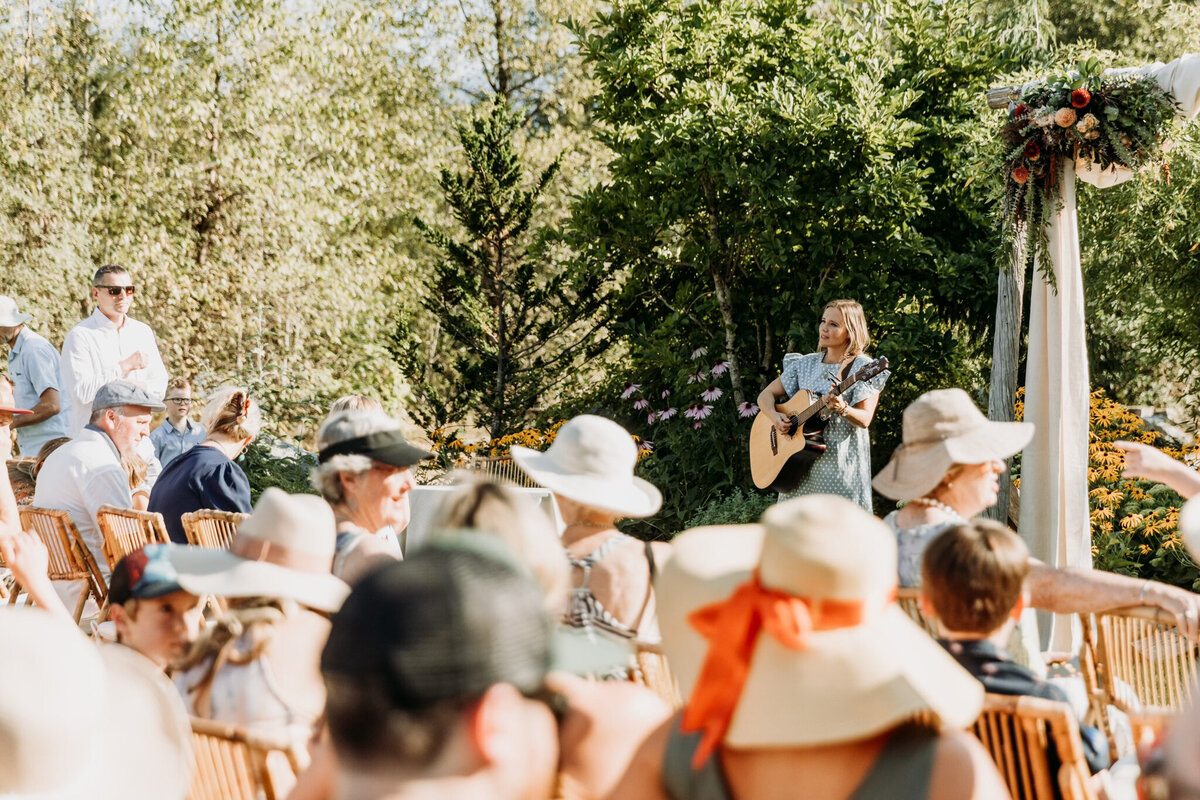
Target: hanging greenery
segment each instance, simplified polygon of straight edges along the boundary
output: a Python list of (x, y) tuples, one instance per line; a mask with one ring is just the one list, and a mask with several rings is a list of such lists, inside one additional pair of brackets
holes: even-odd
[[(1025, 237), (1025, 266), (1031, 266), (1036, 255), (1047, 266), (1045, 229), (1060, 205), (1058, 187), (1065, 160), (1106, 169), (1116, 167), (1137, 171), (1152, 164), (1162, 164), (1166, 170), (1164, 145), (1177, 111), (1177, 101), (1153, 79), (1133, 72), (1102, 74), (1097, 59), (1078, 62), (1077, 71), (1026, 86), (1001, 132), (1004, 165), (1007, 175), (1004, 209), (1006, 239)], [(1047, 267), (1047, 278), (1054, 280)]]

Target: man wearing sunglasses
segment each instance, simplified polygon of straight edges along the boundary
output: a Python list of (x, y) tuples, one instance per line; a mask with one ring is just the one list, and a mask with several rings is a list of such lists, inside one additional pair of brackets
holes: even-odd
[(71, 402), (70, 436), (77, 436), (90, 419), (93, 399), (99, 387), (115, 379), (124, 378), (142, 386), (150, 396), (161, 399), (164, 395), (168, 376), (159, 353), (154, 332), (149, 326), (127, 316), (134, 299), (135, 287), (127, 270), (119, 265), (104, 265), (94, 275), (91, 296), (96, 307), (94, 313), (69, 331), (63, 343), (62, 354), (63, 377)]

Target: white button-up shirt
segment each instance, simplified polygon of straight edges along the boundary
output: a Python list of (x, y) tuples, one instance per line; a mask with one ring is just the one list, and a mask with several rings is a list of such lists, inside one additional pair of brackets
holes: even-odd
[(165, 393), (168, 376), (160, 355), (153, 330), (146, 324), (127, 316), (120, 329), (97, 308), (91, 316), (71, 329), (64, 340), (62, 351), (63, 378), (71, 401), (71, 435), (76, 436), (90, 420), (92, 403), (98, 388), (122, 376), (119, 362), (140, 350), (145, 356), (147, 367), (129, 373), (125, 378), (143, 385), (151, 395), (161, 399)]
[(107, 434), (93, 426), (86, 426), (76, 438), (60, 447), (47, 458), (39, 474), (34, 499), (35, 507), (67, 511), (107, 581), (111, 573), (103, 554), (102, 537), (96, 519), (96, 511), (104, 504), (131, 509), (132, 501), (128, 475), (121, 464), (119, 452)]

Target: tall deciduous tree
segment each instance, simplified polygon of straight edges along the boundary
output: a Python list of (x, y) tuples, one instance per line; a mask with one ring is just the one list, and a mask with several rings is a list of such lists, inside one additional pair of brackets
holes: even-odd
[[(548, 228), (530, 227), (538, 202), (560, 167), (556, 159), (529, 184), (513, 139), (521, 119), (499, 96), (457, 132), (467, 166), (463, 173), (443, 168), (439, 182), (449, 206), (463, 233), (457, 238), (417, 218), (416, 223), (442, 254), (424, 301), (441, 323), (457, 355), (450, 364), (440, 358), (427, 366), (445, 382), (439, 388), (433, 380), (424, 382), (426, 412), (446, 420), (474, 416), (495, 438), (509, 432), (568, 372), (604, 346), (592, 317), (603, 301), (603, 272), (586, 272), (562, 261)], [(411, 368), (420, 363), (420, 356), (410, 351), (406, 359)]]

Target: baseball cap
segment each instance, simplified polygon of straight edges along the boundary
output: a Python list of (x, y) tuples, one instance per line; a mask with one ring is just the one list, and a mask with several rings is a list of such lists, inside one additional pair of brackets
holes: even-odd
[(480, 536), (469, 546), (462, 541), (431, 543), (407, 559), (378, 568), (357, 583), (335, 618), (320, 662), (324, 676), (382, 686), (394, 708), (418, 711), (444, 701), (474, 699), (493, 685), (506, 682), (526, 694), (536, 693), (542, 686), (552, 658), (551, 622), (545, 610), (543, 595), (527, 571), (505, 553), (499, 540), (493, 545)]
[(113, 569), (110, 582), (108, 599), (111, 605), (124, 605), (129, 599), (152, 599), (183, 590), (175, 567), (171, 560), (171, 548), (182, 546), (165, 544), (150, 544), (139, 548), (122, 558)]
[(126, 379), (117, 379), (103, 385), (97, 391), (92, 403), (92, 411), (129, 405), (145, 407), (153, 410), (162, 410), (166, 407), (155, 397), (139, 384)]
[(321, 449), (318, 454), (319, 462), (324, 463), (336, 455), (363, 455), (377, 461), (399, 467), (410, 467), (422, 461), (434, 457), (431, 452), (410, 443), (399, 428), (379, 431), (333, 443)]

